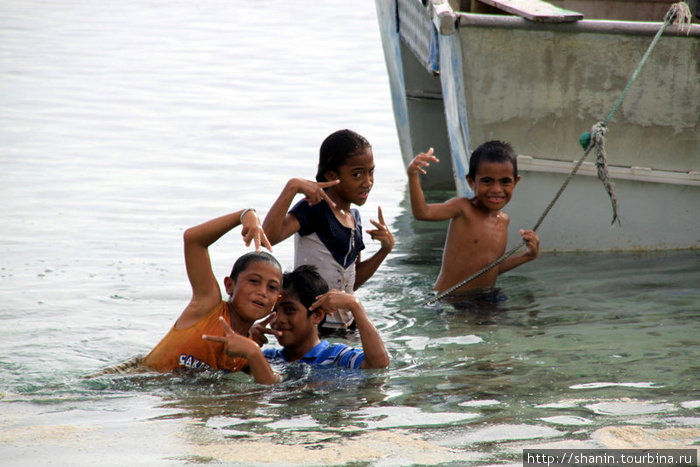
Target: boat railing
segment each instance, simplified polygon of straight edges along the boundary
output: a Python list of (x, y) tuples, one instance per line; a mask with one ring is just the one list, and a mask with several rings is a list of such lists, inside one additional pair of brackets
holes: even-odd
[[(458, 26), (501, 28), (546, 31), (552, 31), (586, 33), (597, 33), (652, 36), (656, 34), (663, 22), (644, 22), (594, 19), (590, 20), (584, 19), (576, 22), (562, 23), (536, 23), (517, 16), (491, 15), (455, 12), (455, 16)], [(685, 28), (674, 26), (667, 28), (664, 35), (679, 36), (700, 37), (700, 24), (692, 24)]]

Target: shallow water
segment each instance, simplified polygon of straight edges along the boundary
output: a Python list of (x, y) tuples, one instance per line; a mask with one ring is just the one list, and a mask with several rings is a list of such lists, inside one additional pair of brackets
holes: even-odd
[[(413, 222), (406, 211), (405, 177), (401, 166), (373, 3), (363, 2), (353, 11), (340, 11), (341, 2), (202, 3), (137, 0), (112, 4), (97, 1), (50, 3), (7, 0), (0, 5), (0, 307), (0, 455), (6, 465), (182, 465), (186, 464), (303, 465), (518, 464), (523, 447), (682, 447), (700, 443), (699, 337), (700, 333), (700, 266), (695, 251), (612, 254), (548, 254), (500, 278), (499, 287), (509, 298), (494, 311), (460, 312), (448, 306), (424, 306), (438, 269), (444, 226)], [(244, 206), (256, 206), (263, 215), (289, 176), (313, 177), (319, 143), (329, 132), (345, 127), (356, 129), (372, 142), (377, 165), (376, 186), (361, 212), (366, 226), (380, 204), (397, 237), (397, 247), (374, 277), (359, 292), (387, 344), (393, 362), (388, 370), (358, 373), (291, 366), (286, 384), (270, 388), (252, 384), (246, 375), (131, 375), (83, 377), (151, 349), (167, 330), (190, 296), (182, 259), (181, 235), (185, 227)], [(245, 249), (235, 232), (211, 248), (215, 273), (222, 278)], [(283, 265), (292, 266), (291, 242), (274, 248)], [(368, 256), (378, 247), (367, 238)]]

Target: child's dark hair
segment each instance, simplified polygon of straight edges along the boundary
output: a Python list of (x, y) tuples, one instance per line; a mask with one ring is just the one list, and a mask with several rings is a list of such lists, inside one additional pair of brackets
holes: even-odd
[(316, 178), (316, 182), (326, 182), (325, 176), (326, 172), (331, 171), (338, 172), (340, 167), (350, 158), (360, 153), (371, 146), (367, 139), (352, 130), (344, 129), (333, 133), (326, 138), (321, 145), (319, 153), (319, 160)]
[[(311, 265), (301, 265), (292, 271), (283, 274), (283, 291), (296, 294), (299, 300), (307, 310), (315, 302), (317, 297), (329, 291), (329, 287), (327, 283), (321, 276), (315, 266)], [(309, 310), (308, 314), (312, 314)]]
[(487, 162), (494, 162), (501, 163), (510, 162), (514, 170), (514, 177), (518, 176), (517, 161), (517, 155), (510, 143), (494, 140), (483, 143), (472, 152), (469, 163), (469, 172), (467, 177), (475, 181), (476, 173), (482, 163)]
[(237, 259), (233, 266), (230, 276), (230, 278), (235, 281), (240, 273), (247, 268), (250, 264), (263, 261), (268, 262), (276, 266), (281, 272), (282, 267), (276, 258), (267, 252), (262, 251), (260, 252), (250, 252), (243, 255)]

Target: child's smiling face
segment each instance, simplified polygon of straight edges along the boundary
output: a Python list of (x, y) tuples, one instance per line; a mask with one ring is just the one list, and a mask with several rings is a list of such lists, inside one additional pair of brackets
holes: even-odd
[(470, 186), (474, 192), (476, 200), (480, 207), (490, 211), (496, 211), (501, 210), (510, 200), (515, 187), (521, 176), (514, 177), (514, 166), (509, 162), (484, 162), (479, 166), (474, 179), (467, 177)]
[(315, 344), (318, 339), (317, 331), (317, 327), (324, 315), (321, 310), (310, 313), (306, 306), (302, 304), (296, 292), (284, 289), (275, 310), (277, 314), (272, 326), (276, 330), (280, 332), (277, 338), (279, 344), (285, 347), (290, 347), (290, 350), (295, 351)]
[(280, 293), (282, 278), (282, 273), (277, 265), (266, 261), (253, 261), (244, 270), (239, 273), (236, 280), (226, 277), (224, 281), (227, 291), (230, 295), (229, 299), (233, 307), (244, 321), (255, 321), (269, 314), (278, 298)]

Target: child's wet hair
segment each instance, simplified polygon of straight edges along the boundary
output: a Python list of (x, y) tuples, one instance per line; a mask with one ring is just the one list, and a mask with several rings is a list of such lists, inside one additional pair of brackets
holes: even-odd
[(250, 252), (243, 255), (237, 259), (233, 266), (231, 273), (229, 277), (235, 281), (240, 273), (252, 264), (256, 262), (268, 262), (272, 264), (282, 271), (282, 267), (276, 258), (267, 252), (262, 251), (260, 252)]
[[(284, 273), (282, 286), (283, 292), (295, 294), (304, 307), (308, 309), (316, 300), (317, 297), (329, 291), (329, 287), (327, 283), (318, 272), (317, 268), (312, 265), (300, 265), (292, 271)], [(309, 310), (308, 314), (312, 314)]]
[(371, 146), (367, 139), (352, 130), (344, 129), (335, 132), (330, 135), (322, 142), (319, 153), (319, 160), (316, 178), (317, 182), (326, 182), (325, 176), (326, 172), (331, 171), (338, 172), (340, 167), (345, 164), (348, 159), (360, 153)]
[(512, 164), (515, 178), (518, 174), (517, 161), (517, 155), (510, 143), (495, 140), (482, 143), (472, 153), (469, 162), (469, 172), (467, 177), (475, 181), (476, 174), (481, 164), (489, 162), (504, 163), (508, 162)]

